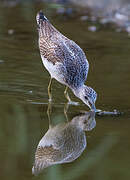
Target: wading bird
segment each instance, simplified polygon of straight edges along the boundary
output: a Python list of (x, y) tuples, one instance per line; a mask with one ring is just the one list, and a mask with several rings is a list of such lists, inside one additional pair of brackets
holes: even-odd
[(89, 64), (83, 51), (75, 42), (69, 39), (60, 33), (49, 21), (44, 15), (42, 11), (41, 11), (37, 14), (36, 19), (38, 28), (39, 40), (39, 45), (40, 53), (42, 60), (43, 64), (50, 74), (51, 78), (48, 86), (48, 90), (49, 100), (51, 100), (51, 87), (52, 79), (54, 78), (61, 83), (67, 86), (64, 92), (65, 96), (69, 102), (70, 103), (72, 102), (71, 101), (67, 92), (67, 88), (69, 87), (72, 91), (74, 95), (81, 99), (91, 110), (96, 111), (95, 103), (97, 96), (96, 92), (90, 87), (89, 87), (84, 84), (87, 78), (87, 76), (89, 68)]

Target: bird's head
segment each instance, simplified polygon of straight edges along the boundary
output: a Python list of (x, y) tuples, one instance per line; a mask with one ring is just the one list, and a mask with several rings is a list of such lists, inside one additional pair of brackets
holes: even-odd
[(91, 110), (96, 112), (96, 111), (95, 103), (97, 98), (97, 93), (94, 91), (96, 90), (94, 90), (90, 87), (83, 85), (82, 87), (75, 91), (74, 90), (74, 94), (84, 102)]

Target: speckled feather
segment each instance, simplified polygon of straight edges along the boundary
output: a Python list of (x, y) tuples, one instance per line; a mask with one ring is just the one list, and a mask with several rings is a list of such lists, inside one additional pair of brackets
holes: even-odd
[[(52, 165), (55, 164), (59, 164), (71, 162), (78, 158), (80, 155), (84, 150), (86, 146), (86, 139), (84, 131), (83, 131), (81, 127), (80, 129), (79, 122), (74, 120), (71, 125), (71, 121), (70, 123), (60, 124), (47, 131), (47, 132), (40, 141), (37, 148), (35, 155), (35, 160), (34, 164), (33, 169), (34, 174), (39, 173), (42, 169)], [(50, 143), (49, 147), (48, 144), (48, 143)]]
[(95, 117), (95, 113), (91, 111), (88, 111), (90, 112), (80, 114), (80, 115), (74, 117), (71, 121), (67, 122), (63, 122), (55, 125), (56, 126), (51, 126), (51, 124), (50, 123), (50, 128), (48, 130), (44, 135), (38, 144), (35, 154), (35, 158), (34, 165), (32, 169), (33, 174), (35, 174), (35, 175), (39, 173), (45, 168), (50, 166), (56, 164), (68, 163), (73, 161), (79, 157), (86, 147), (87, 145), (85, 133), (85, 131), (91, 131), (96, 125)]
[(75, 42), (67, 38), (58, 31), (57, 30), (45, 17), (43, 21), (43, 19), (39, 19), (39, 47), (41, 56), (42, 56), (50, 62), (56, 67), (57, 63), (61, 63), (60, 66), (59, 72), (62, 73), (63, 77), (63, 84), (65, 84), (74, 89), (75, 88), (82, 86), (86, 80), (89, 68), (89, 65), (84, 52), (83, 51)]

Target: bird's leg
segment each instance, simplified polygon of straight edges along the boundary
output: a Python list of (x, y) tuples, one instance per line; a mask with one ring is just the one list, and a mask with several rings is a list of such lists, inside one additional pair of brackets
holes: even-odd
[(51, 117), (50, 118), (52, 110), (51, 102), (49, 102), (48, 105), (47, 112), (49, 123), (49, 128), (53, 127), (52, 126)]
[(69, 96), (67, 91), (68, 89), (67, 85), (64, 92), (64, 94), (65, 96), (69, 103), (70, 101), (71, 103), (71, 100)]
[(49, 102), (53, 101), (52, 100), (51, 89), (52, 82), (52, 78), (50, 78), (49, 85), (48, 86), (48, 90)]
[(64, 94), (65, 96), (68, 101), (68, 104), (74, 105), (78, 105), (80, 103), (76, 102), (71, 101), (71, 100), (67, 91), (68, 89), (67, 85), (64, 92)]
[(64, 114), (66, 118), (67, 122), (68, 121), (67, 110), (68, 112), (69, 104), (67, 102), (64, 107)]

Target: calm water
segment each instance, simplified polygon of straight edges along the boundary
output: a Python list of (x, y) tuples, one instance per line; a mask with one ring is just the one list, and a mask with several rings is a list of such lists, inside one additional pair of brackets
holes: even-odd
[[(88, 23), (82, 22), (77, 18), (64, 18), (54, 15), (54, 10), (52, 5), (37, 4), (29, 3), (22, 3), (11, 7), (1, 5), (0, 10), (0, 144), (0, 158), (1, 162), (0, 169), (0, 177), (4, 180), (10, 179), (15, 180), (17, 179), (22, 180), (30, 179), (47, 180), (55, 179), (60, 180), (84, 179), (95, 180), (101, 179), (106, 180), (130, 180), (130, 160), (129, 156), (130, 142), (130, 135), (129, 131), (130, 123), (130, 45), (130, 39), (126, 33), (118, 33), (106, 28), (101, 28), (96, 32), (88, 32)], [(90, 65), (90, 69), (87, 84), (93, 87), (98, 92), (98, 98), (96, 104), (97, 108), (110, 111), (116, 109), (124, 112), (124, 115), (116, 117), (95, 117), (96, 124), (91, 131), (84, 132), (86, 135), (87, 145), (81, 156), (73, 162), (66, 164), (57, 165), (44, 169), (42, 173), (35, 177), (32, 173), (32, 168), (34, 161), (36, 148), (40, 140), (48, 130), (49, 122), (47, 114), (48, 102), (47, 87), (49, 80), (49, 74), (42, 65), (37, 44), (37, 33), (35, 19), (36, 12), (40, 9), (45, 9), (45, 13), (57, 28), (67, 36), (77, 42), (83, 48), (87, 55)], [(51, 117), (50, 117), (54, 124), (66, 123), (66, 118), (64, 114), (65, 99), (63, 92), (65, 87), (54, 80), (53, 85), (53, 99)], [(82, 111), (89, 110), (81, 101), (79, 106), (70, 106), (68, 110), (68, 117), (69, 121), (73, 120)], [(74, 97), (70, 90), (70, 93), (73, 100), (80, 101)]]

